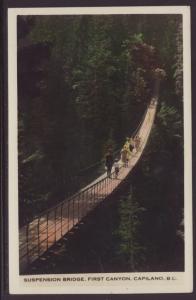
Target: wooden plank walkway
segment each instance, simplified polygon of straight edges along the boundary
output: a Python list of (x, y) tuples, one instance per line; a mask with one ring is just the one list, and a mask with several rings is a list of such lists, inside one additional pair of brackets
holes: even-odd
[(115, 191), (115, 190), (128, 175), (141, 157), (148, 140), (153, 124), (155, 116), (157, 104), (157, 100), (154, 104), (150, 104), (148, 108), (144, 119), (137, 133), (141, 140), (139, 149), (130, 159), (128, 167), (123, 167), (122, 161), (118, 161), (121, 167), (118, 178), (116, 180), (113, 175), (112, 178), (108, 178), (105, 173), (99, 177), (89, 185), (79, 191), (74, 195), (61, 203), (45, 212), (40, 216), (28, 224), (22, 227), (19, 231), (19, 247), (20, 267), (20, 271), (22, 271), (30, 264), (38, 258), (66, 234), (86, 216), (91, 211), (102, 201), (107, 198), (108, 195)]

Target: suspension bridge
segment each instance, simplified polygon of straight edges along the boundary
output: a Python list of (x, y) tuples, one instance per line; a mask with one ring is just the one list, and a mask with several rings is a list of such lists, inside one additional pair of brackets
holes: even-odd
[(114, 170), (113, 168), (111, 178), (107, 177), (106, 173), (103, 174), (87, 186), (57, 205), (45, 211), (24, 226), (19, 231), (19, 251), (20, 271), (24, 270), (48, 250), (52, 246), (82, 221), (82, 219), (98, 206), (101, 201), (107, 201), (107, 197), (117, 189), (126, 178), (139, 160), (143, 152), (148, 141), (155, 117), (157, 105), (157, 97), (154, 97), (151, 101), (147, 108), (143, 118), (135, 133), (140, 139), (140, 145), (134, 154), (132, 154), (127, 167), (125, 167), (121, 160), (119, 160), (120, 170), (117, 180), (114, 175)]

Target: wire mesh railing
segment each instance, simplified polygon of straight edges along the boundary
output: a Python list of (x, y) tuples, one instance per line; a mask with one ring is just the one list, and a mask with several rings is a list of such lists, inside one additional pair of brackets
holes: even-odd
[(112, 192), (115, 187), (113, 183), (114, 175), (114, 171), (111, 178), (105, 177), (93, 185), (72, 196), (65, 201), (58, 205), (46, 211), (38, 217), (31, 222), (24, 226), (22, 229), (21, 235), (23, 235), (23, 241), (21, 237), (20, 252), (20, 264), (21, 266), (29, 264), (42, 255), (52, 245), (60, 239), (85, 217), (88, 213)]
[[(69, 196), (74, 193), (74, 191), (78, 188), (82, 188), (87, 185), (92, 181), (99, 175), (104, 172), (104, 165), (105, 159), (103, 158), (101, 159), (96, 161), (90, 165), (86, 167), (81, 169), (74, 175), (70, 176), (66, 178), (67, 182), (68, 187), (69, 185), (69, 190), (67, 190), (67, 196)], [(142, 124), (148, 109), (148, 106), (147, 106), (137, 127), (131, 135), (134, 138)], [(114, 158), (120, 157), (120, 152), (122, 148), (122, 144), (121, 146), (117, 145), (118, 146), (114, 149), (113, 154)]]
[[(99, 180), (69, 197), (62, 202), (51, 208), (46, 210), (20, 229), (20, 249), (19, 253), (20, 259), (20, 267), (21, 271), (38, 258), (73, 228), (91, 211), (104, 199), (114, 191), (119, 185), (119, 180), (113, 180), (115, 177), (115, 172), (113, 171), (110, 178), (104, 174)], [(150, 103), (137, 129), (133, 135), (140, 134), (141, 128), (145, 127), (141, 134), (142, 140), (136, 152), (142, 152), (148, 138), (154, 118), (149, 118), (148, 116), (149, 108), (152, 103)], [(123, 164), (120, 167), (120, 174), (123, 169)], [(138, 154), (136, 153), (132, 155), (133, 159)], [(120, 150), (118, 150), (115, 155), (119, 155)], [(156, 101), (153, 105), (158, 103)], [(150, 122), (149, 126), (146, 125)]]

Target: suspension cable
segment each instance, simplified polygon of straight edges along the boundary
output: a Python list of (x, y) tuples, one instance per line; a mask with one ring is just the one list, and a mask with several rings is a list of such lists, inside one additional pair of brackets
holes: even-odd
[[(104, 158), (102, 159), (97, 161), (89, 166), (82, 169), (78, 171), (76, 176), (79, 175), (84, 172), (99, 165), (103, 164), (104, 160)], [(141, 120), (138, 125), (134, 131), (131, 136), (132, 137), (134, 138), (137, 134), (137, 133), (139, 130), (144, 120), (150, 104), (148, 104), (146, 109), (145, 110), (141, 119)], [(116, 155), (121, 151), (122, 147), (122, 144), (118, 149), (114, 151), (114, 156), (118, 156)]]

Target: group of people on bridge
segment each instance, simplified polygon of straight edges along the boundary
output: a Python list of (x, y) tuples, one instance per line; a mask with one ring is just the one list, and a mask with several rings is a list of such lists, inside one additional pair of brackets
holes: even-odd
[(116, 159), (114, 159), (113, 153), (111, 148), (110, 147), (105, 157), (105, 164), (107, 172), (107, 176), (110, 178), (111, 178), (111, 174), (112, 168), (114, 165), (115, 177), (116, 178), (118, 178), (118, 176), (120, 168), (120, 164), (124, 166), (122, 167), (127, 167), (129, 166), (129, 162), (131, 158), (139, 149), (141, 139), (140, 139), (139, 135), (137, 135), (133, 138), (126, 138), (126, 141), (123, 147), (120, 152), (121, 156), (120, 160)]

